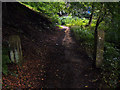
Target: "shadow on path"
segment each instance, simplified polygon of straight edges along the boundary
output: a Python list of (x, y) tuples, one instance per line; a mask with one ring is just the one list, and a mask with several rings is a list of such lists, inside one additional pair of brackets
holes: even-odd
[(47, 64), (46, 69), (46, 80), (45, 87), (52, 88), (56, 87), (59, 88), (85, 88), (83, 87), (93, 88), (98, 87), (99, 83), (99, 72), (96, 70), (92, 68), (92, 64), (90, 58), (88, 58), (88, 56), (79, 50), (79, 46), (77, 44), (71, 36), (71, 33), (69, 28), (63, 26), (63, 29), (59, 30), (58, 31), (55, 37), (56, 37), (56, 41), (53, 46), (49, 46), (49, 47), (51, 50), (46, 60)]

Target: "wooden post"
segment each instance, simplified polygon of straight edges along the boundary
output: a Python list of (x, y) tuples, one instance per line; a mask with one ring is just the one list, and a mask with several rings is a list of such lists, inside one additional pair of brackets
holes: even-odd
[(96, 68), (100, 68), (102, 64), (103, 59), (104, 47), (104, 39), (105, 35), (104, 30), (98, 30), (97, 41), (97, 46), (96, 59)]
[(17, 35), (13, 35), (9, 37), (9, 41), (10, 53), (10, 57), (11, 61), (15, 63), (20, 64), (22, 63), (22, 53), (21, 44), (20, 37)]

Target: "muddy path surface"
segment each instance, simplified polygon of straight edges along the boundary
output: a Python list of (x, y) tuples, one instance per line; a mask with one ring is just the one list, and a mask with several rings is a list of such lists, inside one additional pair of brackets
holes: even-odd
[(92, 68), (92, 63), (90, 58), (82, 51), (80, 51), (79, 46), (75, 41), (71, 35), (71, 32), (69, 27), (62, 26), (64, 27), (60, 30), (58, 30), (56, 36), (52, 37), (51, 36), (51, 41), (53, 38), (57, 38), (56, 39), (53, 45), (48, 45), (49, 49), (51, 49), (49, 53), (49, 55), (46, 60), (47, 63), (45, 68), (46, 74), (46, 76), (45, 87), (52, 88), (86, 88), (94, 88), (98, 87), (100, 82), (99, 77), (99, 72), (96, 70)]

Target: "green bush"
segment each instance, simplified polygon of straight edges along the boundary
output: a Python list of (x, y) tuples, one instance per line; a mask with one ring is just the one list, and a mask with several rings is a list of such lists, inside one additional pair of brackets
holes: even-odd
[(60, 24), (64, 23), (63, 24), (63, 25), (70, 26), (79, 26), (83, 25), (83, 26), (87, 24), (89, 20), (88, 19), (75, 17), (68, 16), (66, 17), (61, 17), (58, 19), (62, 22)]
[(106, 32), (106, 38), (105, 38), (107, 42), (114, 43), (117, 45), (120, 43), (120, 31), (118, 30), (109, 29), (111, 30), (107, 31)]
[[(102, 78), (104, 83), (109, 87), (113, 87), (111, 88), (115, 87), (113, 88), (117, 87), (119, 80), (118, 78), (120, 74), (120, 50), (115, 46), (117, 46), (116, 43), (111, 43), (108, 41), (108, 37), (110, 39), (111, 37), (111, 42), (115, 40), (115, 37), (111, 35), (108, 33), (105, 34), (110, 36), (106, 36), (107, 40), (105, 40), (104, 47), (105, 47), (104, 56), (103, 64), (101, 68), (102, 70), (101, 75), (102, 73), (103, 78)], [(94, 30), (91, 30), (94, 28), (83, 28), (80, 26), (72, 26), (71, 29), (73, 32), (76, 39), (77, 40), (79, 41), (84, 49), (86, 49), (86, 52), (90, 52), (88, 54), (91, 58), (93, 58), (94, 38), (93, 34)], [(112, 35), (112, 32), (111, 33)], [(89, 50), (90, 48), (90, 51)]]
[(8, 55), (9, 48), (5, 47), (3, 47), (2, 50), (2, 70), (3, 74), (7, 75), (8, 73), (8, 68), (7, 64), (10, 63), (11, 63), (11, 62)]
[(92, 29), (91, 31), (90, 28), (82, 28), (82, 26), (75, 26), (77, 27), (72, 27), (71, 29), (75, 35), (76, 39), (81, 41), (82, 42), (93, 42), (94, 38)]
[(120, 67), (119, 62), (120, 64), (120, 57), (119, 59), (120, 53), (120, 49), (119, 51), (116, 47), (115, 49), (115, 45), (107, 42), (105, 42), (105, 48), (104, 55), (104, 59), (102, 67), (102, 71), (103, 70), (101, 74), (103, 75), (103, 80), (108, 86), (109, 87), (115, 87), (113, 88), (117, 87), (118, 81), (118, 77), (120, 74), (120, 70), (119, 72)]
[(93, 50), (94, 46), (93, 48), (94, 44), (93, 46), (94, 42), (94, 39), (93, 30), (92, 30), (88, 27), (89, 28), (84, 28), (81, 26), (75, 26), (71, 27), (72, 32), (73, 32), (76, 39), (79, 43), (84, 50), (85, 48), (85, 50), (89, 57), (93, 59)]

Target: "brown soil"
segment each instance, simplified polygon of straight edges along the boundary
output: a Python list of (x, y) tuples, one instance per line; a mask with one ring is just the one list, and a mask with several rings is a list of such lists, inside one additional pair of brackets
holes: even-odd
[[(39, 46), (33, 44), (29, 42), (24, 42), (25, 45), (23, 46), (24, 56), (25, 61), (22, 66), (23, 67), (14, 66), (10, 66), (10, 68), (12, 67), (12, 71), (15, 67), (17, 69), (15, 73), (17, 75), (16, 77), (13, 75), (3, 76), (3, 83), (6, 87), (6, 85), (11, 88), (30, 88), (28, 87), (35, 88), (42, 88), (40, 87), (49, 88), (83, 88), (85, 87), (90, 88), (94, 88), (99, 86), (99, 72), (96, 70), (92, 68), (92, 63), (91, 61), (85, 53), (80, 51), (79, 47), (70, 35), (70, 31), (69, 29), (67, 30), (58, 30), (54, 33), (56, 34), (46, 35), (46, 39), (44, 40), (44, 44), (43, 46), (40, 42), (38, 45)], [(35, 50), (39, 53), (39, 57), (35, 52), (32, 51), (32, 47), (34, 50), (34, 46), (36, 48)], [(27, 49), (27, 50), (24, 49), (28, 48)], [(28, 45), (26, 44), (29, 43)]]
[[(48, 46), (51, 51), (49, 54), (49, 55), (46, 60), (48, 60), (45, 62), (48, 62), (46, 66), (46, 75), (47, 81), (46, 79), (45, 87), (52, 88), (56, 87), (59, 88), (95, 88), (99, 87), (100, 82), (99, 71), (96, 71), (98, 70), (92, 68), (92, 63), (91, 59), (87, 56), (85, 52), (83, 52), (83, 51), (71, 36), (71, 33), (69, 28), (67, 28), (67, 29), (56, 32), (60, 35), (59, 36), (57, 35), (56, 43), (53, 46), (52, 45)], [(56, 47), (55, 45), (56, 44)]]

